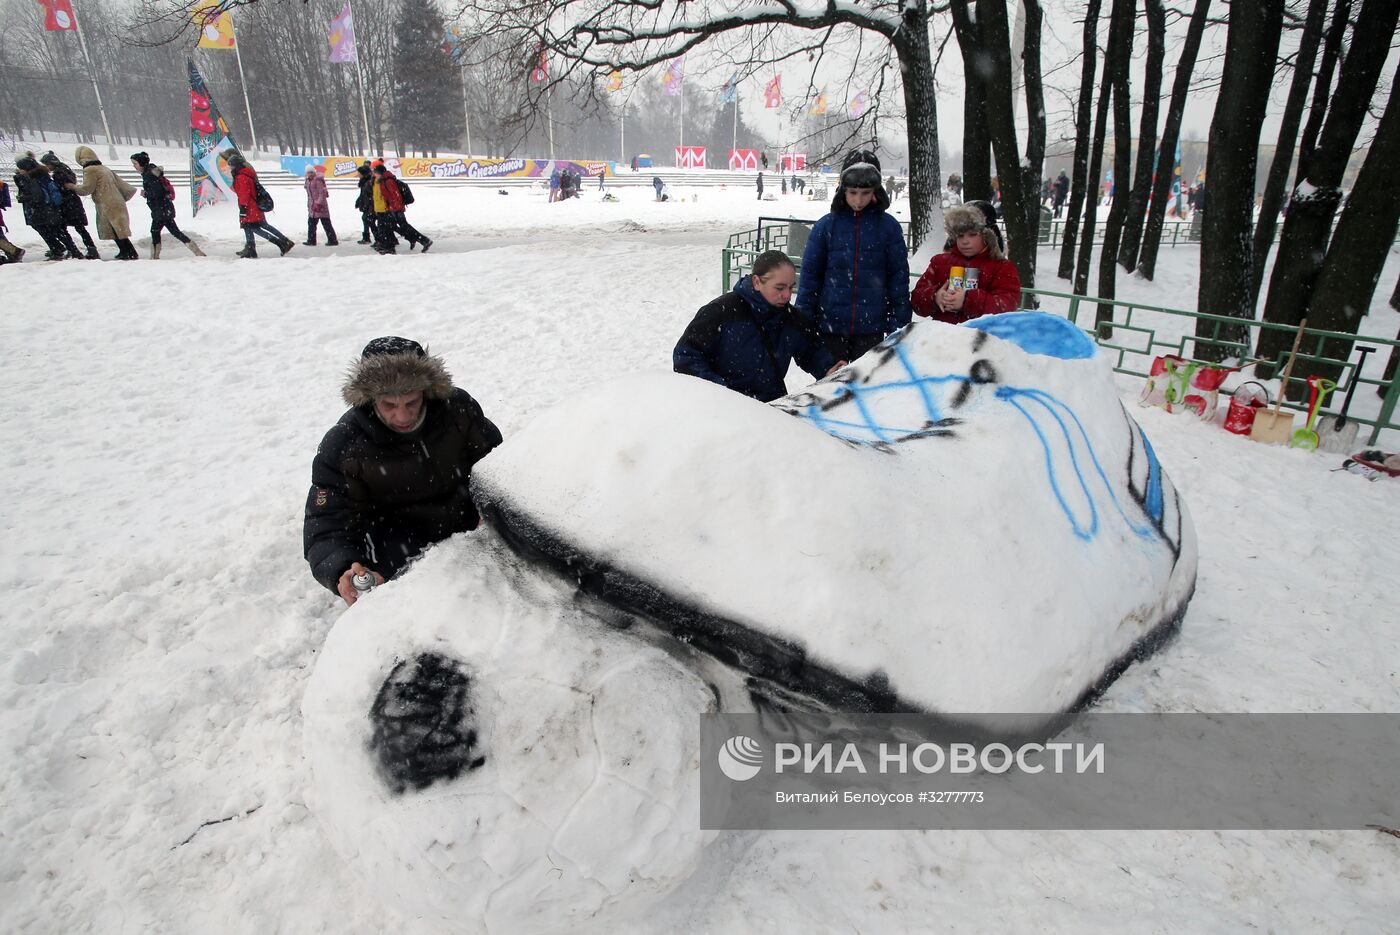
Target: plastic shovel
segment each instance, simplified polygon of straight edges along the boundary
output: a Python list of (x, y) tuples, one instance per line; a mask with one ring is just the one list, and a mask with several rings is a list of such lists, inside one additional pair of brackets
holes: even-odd
[(1357, 384), (1361, 375), (1367, 355), (1375, 351), (1375, 347), (1358, 345), (1356, 349), (1360, 357), (1353, 370), (1348, 385), (1348, 389), (1339, 414), (1334, 416), (1324, 416), (1316, 429), (1320, 438), (1319, 449), (1328, 452), (1349, 454), (1353, 452), (1360, 425), (1354, 421), (1348, 422), (1347, 415)]
[(1305, 426), (1296, 430), (1289, 441), (1289, 447), (1307, 450), (1316, 450), (1320, 442), (1319, 436), (1314, 426), (1319, 408), (1326, 396), (1334, 390), (1336, 385), (1334, 381), (1316, 376), (1309, 376), (1306, 381), (1310, 388), (1309, 406)]
[(1307, 322), (1305, 317), (1298, 325), (1294, 341), (1281, 380), (1280, 390), (1273, 408), (1259, 410), (1254, 419), (1249, 436), (1251, 440), (1266, 444), (1283, 444), (1289, 441), (1292, 430), (1293, 419), (1292, 412), (1285, 413), (1281, 411), (1281, 406), (1287, 391), (1290, 377), (1298, 349), (1300, 345)]

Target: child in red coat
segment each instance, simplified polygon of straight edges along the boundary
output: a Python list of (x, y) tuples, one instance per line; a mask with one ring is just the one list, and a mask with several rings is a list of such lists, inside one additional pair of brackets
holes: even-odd
[[(916, 315), (955, 324), (985, 315), (1017, 310), (1021, 304), (1019, 276), (1014, 265), (1004, 257), (1002, 236), (996, 225), (996, 215), (991, 205), (983, 201), (975, 201), (951, 208), (945, 213), (944, 224), (949, 237), (944, 252), (934, 257), (912, 293), (911, 304)], [(955, 266), (978, 271), (970, 277), (964, 274), (962, 283), (950, 282), (950, 273)]]

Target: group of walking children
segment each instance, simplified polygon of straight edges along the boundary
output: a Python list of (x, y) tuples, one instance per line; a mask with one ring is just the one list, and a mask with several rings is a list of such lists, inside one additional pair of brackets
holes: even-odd
[(363, 233), (360, 243), (371, 244), (376, 251), (382, 254), (396, 254), (400, 236), (408, 241), (410, 253), (416, 244), (426, 253), (434, 242), (407, 222), (405, 207), (415, 201), (412, 192), (406, 183), (396, 177), (381, 159), (373, 162), (366, 161), (356, 168), (359, 175), (359, 195), (355, 204), (362, 214)]
[(782, 251), (767, 251), (756, 258), (751, 276), (742, 277), (731, 292), (701, 307), (673, 350), (673, 370), (706, 379), (765, 402), (787, 395), (785, 377), (792, 361), (818, 380), (872, 349), (892, 333), (910, 324), (912, 313), (953, 324), (988, 314), (1010, 311), (1020, 307), (1020, 282), (1015, 266), (1005, 258), (1005, 245), (991, 204), (973, 201), (945, 212), (945, 250), (933, 258), (910, 295), (907, 245), (899, 222), (887, 212), (890, 201), (882, 183), (878, 158), (867, 150), (847, 155), (830, 211), (812, 227), (802, 258), (800, 282), (794, 262)]
[[(88, 219), (82, 196), (93, 198), (98, 238), (114, 242), (118, 246), (117, 260), (134, 260), (140, 257), (131, 241), (131, 220), (126, 204), (139, 191), (102, 163), (90, 147), (78, 146), (74, 155), (84, 172), (80, 183), (75, 171), (50, 151), (37, 159), (31, 151), (17, 160), (14, 182), (26, 222), (39, 234), (49, 249), (45, 255), (48, 260), (77, 259), (101, 259), (97, 246), (88, 230)], [(130, 164), (141, 174), (141, 191), (151, 215), (151, 259), (160, 259), (162, 231), (167, 231), (199, 257), (205, 255), (199, 246), (180, 230), (175, 221), (175, 192), (160, 166), (152, 164), (146, 152), (133, 153)], [(0, 238), (0, 249), (4, 262), (19, 262), (25, 252)], [(81, 253), (68, 229), (75, 229), (86, 250)], [(8, 205), (8, 192), (0, 184), (0, 209)]]

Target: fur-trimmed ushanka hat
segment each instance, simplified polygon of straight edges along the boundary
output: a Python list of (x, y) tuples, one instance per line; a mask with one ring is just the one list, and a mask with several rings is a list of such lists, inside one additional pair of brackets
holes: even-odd
[(995, 209), (986, 201), (972, 201), (946, 209), (944, 216), (944, 226), (949, 238), (944, 250), (953, 250), (957, 236), (975, 231), (981, 234), (990, 256), (994, 259), (1004, 259), (1004, 242), (1000, 231), (996, 224)]
[(377, 398), (402, 395), (423, 391), (426, 399), (447, 399), (453, 390), (452, 378), (441, 357), (432, 356), (417, 342), (399, 336), (387, 336), (374, 339), (366, 345), (359, 359), (349, 368), (341, 395), (349, 406), (358, 407), (370, 404)]

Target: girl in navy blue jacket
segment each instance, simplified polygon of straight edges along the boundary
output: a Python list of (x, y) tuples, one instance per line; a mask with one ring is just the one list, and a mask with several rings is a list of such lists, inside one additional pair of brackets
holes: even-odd
[(907, 250), (901, 226), (887, 211), (890, 201), (882, 185), (879, 162), (872, 152), (858, 151), (847, 155), (830, 213), (817, 222), (811, 232), (802, 259), (800, 286), (795, 304), (812, 318), (834, 359), (854, 361), (890, 333), (908, 325), (911, 315)]
[(787, 394), (785, 376), (792, 360), (818, 380), (837, 368), (838, 361), (831, 357), (805, 316), (788, 304), (797, 273), (787, 255), (777, 250), (760, 254), (755, 260), (752, 276), (744, 276), (730, 292), (701, 307), (673, 350), (674, 371), (709, 380), (766, 403)]

